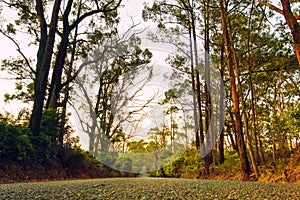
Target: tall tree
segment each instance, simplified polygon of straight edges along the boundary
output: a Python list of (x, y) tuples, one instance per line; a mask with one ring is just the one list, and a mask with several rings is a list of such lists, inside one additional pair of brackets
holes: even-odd
[(235, 127), (237, 134), (237, 142), (239, 155), (240, 157), (243, 174), (243, 178), (244, 180), (248, 180), (250, 175), (250, 166), (246, 150), (246, 148), (242, 126), (242, 120), (240, 112), (240, 105), (239, 94), (237, 90), (236, 81), (236, 77), (239, 74), (235, 74), (235, 68), (238, 68), (237, 63), (233, 46), (232, 41), (229, 30), (229, 22), (227, 9), (225, 8), (223, 0), (219, 0), (219, 5), (221, 14), (222, 24), (223, 36), (225, 45), (227, 60), (227, 64), (230, 77), (231, 93), (232, 97), (234, 114), (235, 118)]
[[(200, 19), (199, 19), (196, 7), (200, 5), (195, 1), (178, 0), (180, 1), (163, 1), (154, 3), (151, 8), (147, 8), (148, 13), (154, 15), (153, 20), (157, 21), (160, 28), (166, 28), (173, 29), (175, 34), (178, 34), (179, 29), (184, 35), (188, 31), (189, 43), (189, 54), (185, 56), (189, 56), (190, 68), (191, 82), (194, 94), (193, 98), (194, 106), (195, 137), (196, 143), (196, 148), (199, 149), (202, 144), (202, 153), (209, 154), (209, 150), (210, 144), (207, 149), (204, 143), (205, 138), (210, 139), (208, 134), (212, 132), (208, 130), (206, 136), (204, 133), (202, 101), (205, 99), (201, 96), (203, 93), (201, 87), (202, 87), (201, 78), (200, 72), (202, 64), (200, 59), (202, 55), (199, 55), (199, 49), (197, 29), (199, 25)], [(209, 71), (207, 65), (209, 65), (208, 58), (208, 53), (210, 52), (205, 52), (206, 76), (205, 81), (210, 81), (209, 77)], [(208, 157), (204, 159), (205, 167), (205, 174), (209, 174), (209, 161)], [(205, 48), (208, 48), (209, 34), (208, 27), (206, 27), (205, 32), (206, 38), (205, 43)], [(206, 117), (207, 121), (206, 122), (208, 125), (209, 121), (210, 114), (207, 114)], [(208, 22), (207, 18), (205, 19), (206, 26)], [(209, 87), (205, 92), (209, 93)], [(175, 22), (175, 27), (171, 27)], [(211, 113), (207, 109), (207, 113)], [(207, 14), (202, 15), (206, 17)], [(147, 15), (145, 19), (149, 18)], [(208, 105), (209, 100), (207, 102), (207, 107)], [(179, 45), (174, 45), (177, 47)]]

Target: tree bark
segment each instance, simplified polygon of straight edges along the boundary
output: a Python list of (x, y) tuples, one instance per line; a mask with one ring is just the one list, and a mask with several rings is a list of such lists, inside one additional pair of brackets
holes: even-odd
[[(220, 130), (221, 132), (218, 146), (219, 154), (219, 163), (222, 164), (223, 164), (225, 160), (224, 151), (224, 127), (220, 128)], [(221, 46), (221, 51), (220, 62), (221, 70), (220, 68), (221, 79), (224, 80), (224, 53), (225, 49), (224, 45)], [(224, 111), (224, 99), (225, 93), (224, 95), (224, 90), (221, 90), (220, 99), (220, 113)], [(220, 120), (220, 126), (223, 126), (222, 122)]]
[(231, 143), (232, 149), (238, 151), (238, 149), (236, 144), (236, 140), (234, 136), (231, 131), (232, 127), (235, 128), (233, 126), (229, 125), (227, 125), (227, 132)]
[[(65, 61), (67, 54), (67, 50), (69, 43), (69, 36), (71, 31), (69, 23), (69, 15), (71, 11), (73, 0), (68, 0), (68, 2), (65, 10), (63, 16), (63, 29), (60, 43), (58, 53), (56, 57), (54, 68), (52, 75), (51, 83), (49, 91), (49, 95), (47, 103), (46, 108), (50, 108), (57, 109), (59, 99), (59, 95), (62, 88), (62, 77)], [(81, 5), (78, 10), (77, 16), (77, 20), (78, 19), (80, 15)]]
[[(212, 136), (208, 134), (214, 134), (212, 131), (212, 127), (210, 127), (211, 117), (211, 109), (210, 84), (210, 75), (211, 77), (210, 70), (209, 55), (210, 51), (210, 47), (209, 34), (210, 34), (209, 29), (209, 8), (205, 1), (204, 2), (204, 31), (204, 39), (205, 59), (205, 86), (204, 84), (205, 92), (205, 113), (206, 137), (208, 146), (210, 146), (212, 142), (211, 140)], [(205, 177), (210, 175), (210, 170), (209, 168), (211, 163), (212, 157), (212, 152), (211, 150), (203, 160), (205, 168), (204, 173)]]
[(291, 34), (293, 39), (294, 47), (297, 59), (298, 59), (298, 66), (300, 70), (300, 26), (298, 22), (297, 21), (296, 16), (292, 13), (291, 9), (290, 2), (289, 0), (281, 0), (281, 2), (283, 10), (283, 14), (288, 25), (291, 31)]
[(198, 120), (197, 108), (196, 91), (195, 75), (193, 55), (192, 40), (191, 29), (189, 26), (189, 33), (190, 47), (191, 65), (191, 78), (192, 82), (193, 98), (193, 113), (194, 117), (195, 141), (196, 148), (199, 149), (200, 147), (199, 129)]
[[(246, 110), (246, 104), (244, 100), (242, 88), (242, 85), (240, 79), (240, 73), (238, 67), (235, 67), (238, 81), (239, 91), (239, 95), (241, 99), (242, 110), (244, 122), (245, 133), (246, 137), (246, 141), (248, 145), (249, 150), (249, 154), (251, 159), (252, 167), (253, 167), (257, 180), (259, 177), (259, 172), (256, 161), (255, 155), (253, 150), (252, 139), (249, 132), (249, 127), (248, 118)], [(250, 45), (251, 43), (251, 23), (252, 13), (254, 2), (253, 2), (251, 7), (248, 22), (248, 33), (247, 38), (248, 36), (247, 43), (248, 63), (248, 68), (251, 70), (252, 65)]]
[(276, 101), (277, 95), (277, 80), (275, 83), (274, 93), (273, 106), (273, 114), (272, 119), (273, 117), (272, 124), (272, 132), (273, 130), (272, 137), (272, 157), (274, 162), (275, 162), (277, 158), (276, 151), (277, 151), (276, 144), (276, 135), (275, 120), (277, 116), (276, 115), (277, 111), (276, 110), (277, 102), (276, 104), (277, 99)]
[[(59, 143), (62, 144), (63, 144), (64, 135), (66, 134), (65, 126), (66, 124), (66, 112), (69, 99), (70, 95), (70, 83), (67, 83), (64, 88), (64, 98), (62, 102), (62, 112), (60, 125), (59, 136)], [(73, 65), (75, 60), (76, 49), (77, 43), (76, 45), (78, 33), (78, 27), (75, 28), (75, 29), (73, 45), (72, 44), (72, 49), (70, 61), (68, 64), (70, 68), (66, 71), (67, 79), (68, 80), (72, 78)], [(80, 7), (78, 13), (79, 16), (80, 11)]]
[(223, 0), (219, 0), (219, 4), (220, 8), (222, 24), (223, 36), (225, 44), (226, 49), (227, 63), (230, 76), (231, 93), (232, 97), (234, 114), (235, 120), (235, 126), (237, 134), (237, 142), (243, 175), (243, 180), (248, 180), (250, 175), (250, 166), (246, 150), (246, 146), (244, 141), (244, 137), (242, 127), (242, 121), (240, 113), (239, 96), (236, 86), (236, 76), (234, 71), (238, 66), (235, 65), (234, 51), (233, 47), (231, 43), (231, 38), (229, 34), (228, 27), (228, 19), (227, 12), (224, 7)]
[(68, 39), (68, 35), (64, 34), (59, 48), (58, 55), (57, 55), (54, 67), (54, 72), (53, 70), (52, 76), (51, 83), (49, 91), (49, 95), (47, 103), (46, 108), (50, 108), (57, 109), (59, 101), (59, 95), (62, 88), (62, 84), (61, 82), (63, 71), (64, 66), (67, 53), (67, 48), (69, 43)]
[(39, 47), (37, 55), (37, 64), (34, 85), (34, 103), (30, 121), (29, 127), (34, 135), (38, 136), (40, 131), (40, 127), (42, 115), (46, 93), (48, 78), (53, 52), (55, 37), (58, 20), (58, 15), (60, 8), (61, 0), (55, 0), (53, 8), (50, 26), (48, 34), (47, 31), (47, 24), (44, 15), (44, 11), (43, 2), (40, 0), (36, 0), (36, 10), (40, 23), (40, 29), (41, 35)]
[(192, 32), (194, 48), (195, 69), (196, 87), (196, 93), (198, 109), (199, 118), (197, 119), (199, 120), (198, 123), (199, 128), (198, 129), (199, 131), (200, 143), (201, 145), (204, 140), (203, 123), (202, 113), (201, 98), (201, 87), (200, 78), (199, 67), (198, 54), (197, 43), (197, 39), (195, 23), (194, 15), (192, 15)]

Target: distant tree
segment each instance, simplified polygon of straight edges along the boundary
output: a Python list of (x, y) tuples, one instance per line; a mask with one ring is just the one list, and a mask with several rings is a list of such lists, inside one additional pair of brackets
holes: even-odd
[[(130, 109), (127, 107), (130, 102), (134, 101), (138, 93), (142, 90), (145, 85), (152, 77), (152, 70), (149, 64), (152, 54), (148, 49), (142, 50), (139, 46), (141, 40), (134, 35), (126, 35), (133, 31), (134, 25), (123, 36), (117, 35), (107, 37), (92, 56), (93, 62), (80, 73), (76, 79), (78, 86), (75, 99), (78, 99), (78, 103), (74, 103), (73, 106), (77, 113), (82, 130), (89, 135), (89, 149), (96, 157), (99, 151), (104, 152), (108, 152), (110, 145), (115, 142), (119, 142), (126, 137), (124, 128), (122, 128), (124, 123), (134, 123), (138, 118), (134, 116), (150, 103), (152, 99), (147, 100), (143, 105), (130, 105), (136, 108)], [(143, 80), (138, 80), (137, 76), (143, 76)], [(136, 77), (138, 81), (135, 81)]]

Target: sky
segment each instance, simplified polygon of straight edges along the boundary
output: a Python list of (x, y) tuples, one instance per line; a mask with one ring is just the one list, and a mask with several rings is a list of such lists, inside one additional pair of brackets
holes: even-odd
[[(4, 103), (4, 94), (7, 93), (13, 94), (15, 87), (15, 82), (12, 75), (5, 71), (0, 71), (0, 113), (9, 112), (15, 115), (26, 105), (18, 101), (13, 101), (9, 103)], [(14, 57), (19, 56), (19, 54), (16, 50), (17, 48), (15, 44), (10, 40), (4, 36), (0, 32), (0, 60), (7, 59)], [(34, 47), (29, 47), (26, 42), (29, 40), (30, 36), (26, 34), (22, 34), (17, 36), (16, 38), (24, 54), (28, 57), (32, 56), (33, 57), (35, 56), (35, 52)], [(6, 23), (15, 19), (16, 18), (16, 14), (3, 6), (0, 15), (0, 25), (2, 29), (6, 28), (1, 23)], [(0, 2), (0, 6), (4, 4)], [(2, 63), (1, 66), (2, 68)]]

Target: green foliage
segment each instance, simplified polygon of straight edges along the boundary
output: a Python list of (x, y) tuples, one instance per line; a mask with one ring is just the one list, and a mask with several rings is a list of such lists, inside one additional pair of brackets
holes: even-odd
[(225, 150), (224, 155), (225, 159), (224, 163), (218, 166), (217, 169), (218, 170), (221, 172), (230, 172), (239, 170), (240, 168), (239, 156), (237, 152), (235, 151), (229, 150)]
[(131, 159), (128, 157), (123, 156), (119, 156), (117, 161), (116, 161), (115, 165), (114, 165), (116, 169), (121, 171), (130, 172), (132, 169), (132, 163), (133, 163)]
[(176, 157), (176, 159), (172, 159), (172, 153), (169, 151), (165, 151), (164, 155), (170, 158), (171, 162), (167, 165), (163, 163), (158, 164), (162, 167), (157, 170), (150, 173), (151, 176), (168, 177), (183, 177), (188, 176), (192, 174), (194, 174), (198, 167), (199, 163), (199, 153), (196, 149), (192, 148), (188, 148), (180, 157)]
[(41, 129), (40, 131), (41, 137), (45, 137), (44, 138), (49, 144), (51, 143), (55, 143), (56, 139), (57, 140), (59, 133), (58, 135), (59, 127), (59, 116), (56, 110), (54, 109), (47, 109), (43, 111), (43, 114), (41, 122)]
[(146, 146), (149, 144), (143, 140), (138, 140), (140, 141), (135, 141), (129, 142), (127, 146), (129, 151), (135, 153), (145, 153), (146, 151)]
[(15, 29), (13, 24), (11, 23), (10, 22), (7, 26), (6, 32), (7, 31), (9, 33), (15, 34), (16, 33), (16, 29)]
[[(28, 122), (23, 122), (15, 119), (10, 114), (6, 113), (5, 115), (0, 114), (0, 181), (7, 179), (17, 180), (44, 179), (78, 178), (96, 177), (107, 176), (111, 176), (110, 170), (105, 167), (88, 152), (82, 150), (75, 144), (78, 143), (78, 138), (74, 138), (74, 145), (71, 144), (67, 147), (51, 142), (50, 135), (43, 134), (42, 137), (38, 137), (33, 136), (28, 128)], [(50, 112), (45, 112), (44, 124), (48, 123), (48, 127), (53, 121), (54, 112), (48, 111)], [(123, 167), (130, 168), (130, 160), (125, 159), (123, 163)], [(42, 129), (45, 131), (52, 131), (49, 127)]]
[(9, 115), (4, 116), (0, 113), (0, 157), (1, 161), (5, 162), (6, 161), (21, 161), (27, 159), (31, 154), (34, 150), (34, 148), (31, 142), (31, 135), (29, 130), (21, 124), (17, 124), (17, 122)]
[(15, 83), (15, 93), (11, 94), (7, 93), (4, 95), (4, 100), (5, 102), (9, 102), (14, 100), (18, 100), (23, 102), (24, 103), (28, 103), (33, 101), (33, 83), (27, 84), (22, 82), (19, 82)]

